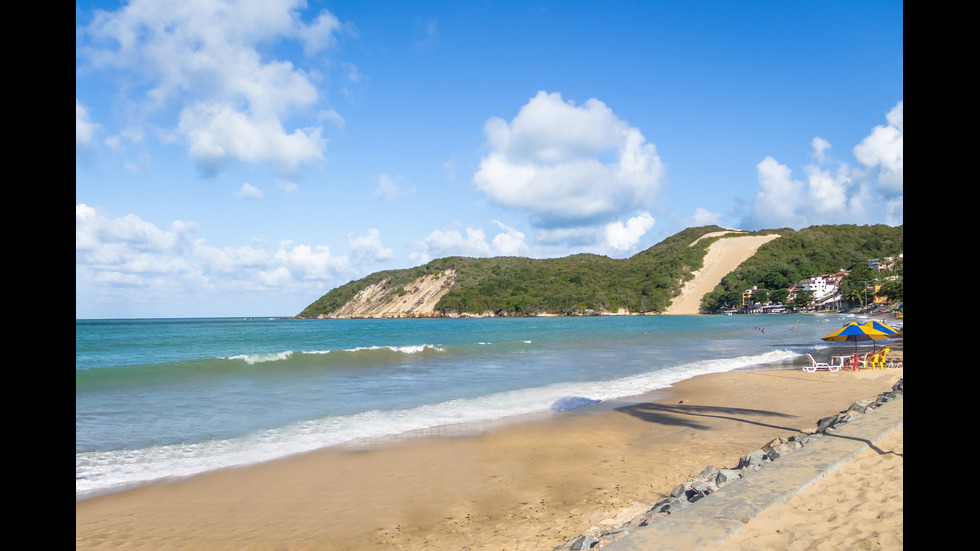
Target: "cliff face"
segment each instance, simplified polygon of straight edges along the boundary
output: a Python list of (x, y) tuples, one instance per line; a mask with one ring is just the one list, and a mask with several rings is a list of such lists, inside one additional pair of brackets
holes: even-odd
[(429, 317), (435, 315), (435, 305), (452, 287), (456, 275), (454, 270), (447, 270), (439, 274), (424, 276), (403, 287), (394, 288), (386, 280), (363, 289), (342, 307), (328, 316), (319, 316), (323, 318), (380, 318)]

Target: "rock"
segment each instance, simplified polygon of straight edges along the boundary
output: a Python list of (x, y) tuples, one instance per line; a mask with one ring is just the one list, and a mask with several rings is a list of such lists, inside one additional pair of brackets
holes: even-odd
[(631, 531), (640, 527), (645, 526), (664, 515), (659, 514), (654, 506), (644, 513), (635, 517), (627, 524), (626, 529)]
[(876, 405), (876, 399), (870, 398), (856, 401), (848, 408), (847, 412), (853, 412), (851, 413), (861, 414), (865, 413), (870, 409)]
[(742, 457), (739, 462), (738, 467), (740, 469), (756, 467), (763, 465), (767, 461), (766, 452), (761, 449), (757, 449)]
[(580, 535), (566, 543), (555, 548), (555, 551), (579, 551), (592, 548), (601, 541), (596, 536)]
[(734, 469), (720, 469), (717, 475), (716, 479), (716, 483), (720, 486), (725, 484), (728, 482), (741, 478), (742, 472), (738, 470)]
[(718, 486), (714, 480), (706, 480), (704, 481), (699, 481), (692, 484), (691, 489), (696, 492), (696, 494), (699, 498), (709, 494), (717, 490)]

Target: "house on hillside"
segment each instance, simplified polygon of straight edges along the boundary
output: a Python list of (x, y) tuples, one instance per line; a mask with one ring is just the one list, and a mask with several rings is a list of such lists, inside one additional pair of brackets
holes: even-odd
[(789, 290), (788, 302), (792, 302), (801, 291), (808, 291), (812, 293), (813, 300), (811, 304), (815, 309), (837, 309), (841, 298), (839, 285), (843, 278), (849, 274), (849, 270), (840, 269), (835, 273), (812, 277), (798, 283)]
[(900, 260), (903, 260), (903, 253), (896, 257), (886, 257), (882, 259), (868, 259), (868, 268), (873, 271), (878, 271), (889, 270), (893, 268), (895, 263)]

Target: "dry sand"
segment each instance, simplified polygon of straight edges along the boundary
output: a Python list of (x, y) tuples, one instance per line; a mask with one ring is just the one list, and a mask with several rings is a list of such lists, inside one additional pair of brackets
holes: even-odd
[[(785, 370), (747, 371), (701, 376), (634, 400), (600, 404), (599, 410), (572, 412), (465, 434), (424, 436), (356, 449), (333, 449), (247, 468), (233, 469), (76, 503), (76, 548), (83, 549), (299, 549), (548, 550), (593, 527), (634, 516), (706, 466), (734, 467), (740, 456), (772, 440), (815, 427), (816, 420), (847, 408), (853, 401), (886, 392), (902, 375), (903, 369), (831, 373)], [(813, 500), (786, 506), (799, 525), (775, 516), (754, 540), (747, 528), (745, 548), (771, 544), (778, 548), (828, 548), (798, 543), (808, 537), (823, 538), (827, 526), (852, 528), (862, 543), (878, 531), (886, 541), (901, 541), (901, 464), (899, 460), (897, 489), (898, 529), (891, 526), (895, 513), (855, 514), (843, 500), (866, 497), (849, 482), (826, 481), (834, 490), (818, 491), (821, 497), (838, 496), (831, 513), (809, 513)]]
[[(730, 237), (721, 239), (709, 246), (701, 269), (694, 273), (694, 279), (685, 283), (681, 289), (681, 293), (672, 303), (665, 313), (672, 315), (691, 315), (698, 314), (701, 300), (704, 295), (714, 289), (725, 276), (754, 254), (760, 246), (779, 237), (779, 235), (771, 235)], [(730, 232), (720, 232), (706, 235), (702, 239), (725, 233)]]
[(811, 486), (784, 504), (762, 512), (746, 526), (722, 545), (705, 551), (739, 551), (876, 550), (903, 550), (903, 466), (904, 462), (903, 429), (898, 429), (815, 485)]

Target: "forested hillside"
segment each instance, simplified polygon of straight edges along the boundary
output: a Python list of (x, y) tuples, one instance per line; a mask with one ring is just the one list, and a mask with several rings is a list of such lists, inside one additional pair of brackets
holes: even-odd
[(712, 241), (706, 240), (693, 247), (688, 246), (704, 234), (724, 230), (716, 225), (687, 229), (628, 259), (617, 259), (591, 254), (581, 254), (555, 259), (534, 259), (519, 257), (502, 257), (484, 258), (452, 257), (440, 258), (415, 268), (377, 272), (332, 290), (306, 308), (298, 317), (310, 318), (328, 315), (340, 308), (366, 287), (388, 280), (387, 286), (395, 290), (423, 276), (454, 269), (456, 273), (453, 289), (439, 301), (436, 308), (442, 314), (481, 314), (485, 312), (514, 315), (545, 313), (561, 315), (627, 308), (632, 312), (661, 312), (691, 272), (701, 267), (706, 248)]
[(869, 273), (867, 261), (873, 258), (894, 257), (904, 252), (904, 227), (881, 225), (867, 226), (845, 225), (824, 225), (805, 228), (798, 231), (782, 229), (776, 231), (781, 237), (760, 247), (756, 254), (728, 275), (715, 290), (704, 297), (703, 306), (710, 311), (718, 309), (726, 303), (732, 304), (736, 296), (740, 297), (742, 292), (753, 287), (769, 290), (785, 289), (804, 279), (844, 269), (855, 271), (854, 278), (864, 281), (876, 279), (877, 275)]
[[(687, 229), (628, 259), (617, 259), (591, 254), (579, 254), (557, 259), (534, 259), (519, 257), (474, 258), (462, 257), (441, 258), (415, 268), (379, 272), (332, 290), (306, 308), (296, 317), (309, 318), (328, 316), (343, 306), (367, 286), (384, 282), (395, 291), (420, 277), (455, 269), (455, 279), (450, 291), (435, 305), (438, 314), (469, 314), (524, 315), (543, 314), (569, 315), (626, 310), (632, 313), (662, 313), (679, 291), (681, 284), (701, 267), (707, 247), (720, 237), (713, 237), (691, 245), (705, 234), (726, 231), (716, 225)], [(755, 234), (779, 233), (782, 237), (762, 246), (756, 254), (728, 276), (705, 303), (716, 305), (726, 292), (751, 288), (785, 288), (806, 277), (866, 264), (868, 258), (896, 255), (903, 251), (903, 227), (877, 226), (817, 226), (797, 231), (786, 229), (760, 231)]]

